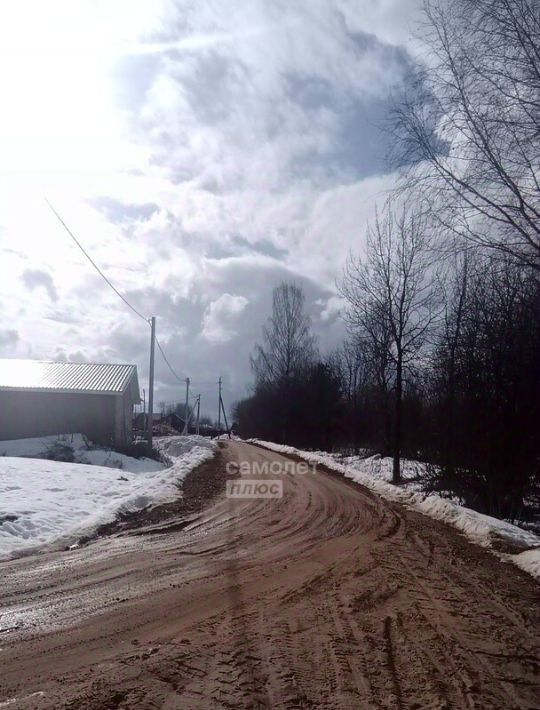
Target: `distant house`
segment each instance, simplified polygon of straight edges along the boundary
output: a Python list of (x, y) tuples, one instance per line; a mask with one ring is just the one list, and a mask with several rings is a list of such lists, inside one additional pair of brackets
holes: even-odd
[[(142, 432), (146, 427), (146, 419), (150, 420), (149, 419), (149, 415), (146, 413), (140, 412), (133, 416), (133, 428), (138, 430)], [(152, 417), (153, 427), (157, 426), (161, 423), (163, 418), (161, 414), (154, 412)]]
[(0, 440), (17, 439), (55, 434), (82, 433), (94, 442), (109, 445), (130, 443), (132, 436), (132, 424), (133, 406), (141, 401), (136, 366), (124, 364), (46, 362), (42, 361), (11, 359), (0, 359)]
[[(163, 417), (163, 421), (179, 433), (183, 432), (185, 424), (185, 420), (173, 412), (168, 414)], [(217, 436), (219, 433), (216, 428), (211, 425), (205, 424), (200, 424), (199, 429), (199, 433), (204, 436)], [(196, 434), (196, 423), (193, 417), (189, 420), (188, 431), (189, 434)]]

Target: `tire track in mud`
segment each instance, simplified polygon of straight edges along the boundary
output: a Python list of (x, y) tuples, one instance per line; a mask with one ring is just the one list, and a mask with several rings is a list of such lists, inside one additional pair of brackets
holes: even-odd
[[(38, 556), (3, 565), (4, 593), (0, 602), (0, 618), (16, 614), (22, 625), (1, 642), (0, 700), (19, 699), (9, 707), (115, 709), (233, 708), (408, 709), (540, 709), (539, 616), (538, 587), (531, 578), (471, 545), (448, 527), (385, 501), (359, 486), (322, 471), (284, 475), (284, 497), (277, 500), (233, 500), (220, 496), (187, 519), (150, 520), (153, 525), (98, 542), (83, 550)], [(290, 459), (247, 444), (230, 442), (217, 462), (288, 463)]]

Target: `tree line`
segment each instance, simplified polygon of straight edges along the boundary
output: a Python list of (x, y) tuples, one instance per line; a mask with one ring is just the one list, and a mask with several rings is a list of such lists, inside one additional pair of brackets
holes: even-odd
[(518, 520), (524, 515), (524, 502), (538, 495), (540, 483), (540, 179), (540, 5), (532, 0), (427, 0), (421, 34), (428, 59), (416, 69), (406, 94), (395, 103), (390, 126), (394, 136), (393, 157), (400, 169), (400, 184), (367, 227), (364, 248), (350, 255), (338, 280), (349, 337), (337, 351), (321, 356), (312, 334), (302, 289), (286, 282), (275, 288), (272, 313), (251, 361), (256, 383), (251, 396), (237, 404), (235, 413), (240, 433), (308, 448), (370, 450), (393, 457), (393, 481), (400, 483), (402, 456), (429, 462), (435, 487), (462, 497), (466, 505), (491, 514)]

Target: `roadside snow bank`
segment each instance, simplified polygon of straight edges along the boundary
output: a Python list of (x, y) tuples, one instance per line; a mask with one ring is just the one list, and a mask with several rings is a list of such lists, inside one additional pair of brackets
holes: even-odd
[[(107, 467), (30, 458), (0, 457), (0, 558), (54, 541), (68, 544), (84, 534), (88, 535), (100, 525), (112, 521), (121, 513), (139, 510), (147, 506), (176, 498), (179, 494), (178, 486), (188, 472), (214, 456), (215, 444), (200, 437), (173, 437), (165, 441), (157, 440), (158, 448), (167, 448), (172, 466), (152, 471), (132, 471)], [(178, 455), (171, 453), (172, 449), (180, 451)]]
[(193, 435), (183, 436), (163, 437), (155, 439), (155, 445), (161, 453), (168, 457), (180, 457), (190, 452), (194, 447), (201, 447), (214, 450), (216, 445), (213, 441), (202, 436)]
[(92, 445), (83, 434), (75, 434), (53, 435), (48, 436), (24, 439), (0, 441), (0, 456), (55, 459), (51, 454), (51, 449), (64, 449), (73, 453), (73, 462), (120, 469), (136, 473), (163, 470), (164, 464), (149, 458), (138, 459), (122, 454), (110, 449)]
[[(540, 579), (540, 538), (530, 532), (500, 520), (461, 506), (454, 501), (420, 491), (419, 486), (409, 483), (406, 487), (391, 485), (391, 467), (387, 464), (387, 460), (376, 457), (345, 459), (346, 464), (339, 463), (332, 454), (299, 450), (293, 447), (251, 438), (250, 442), (280, 453), (297, 456), (312, 464), (322, 465), (351, 479), (387, 499), (404, 504), (407, 507), (453, 526), (465, 535), (471, 541), (493, 551), (506, 561), (510, 561), (536, 578)], [(416, 478), (419, 470), (420, 463), (404, 460), (404, 480)], [(505, 549), (512, 550), (514, 554), (499, 552)]]

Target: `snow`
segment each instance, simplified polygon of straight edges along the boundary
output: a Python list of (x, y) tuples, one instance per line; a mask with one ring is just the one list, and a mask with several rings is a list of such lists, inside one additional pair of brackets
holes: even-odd
[(210, 440), (202, 436), (194, 435), (184, 436), (163, 437), (155, 440), (157, 447), (164, 456), (171, 457), (177, 457), (182, 456), (188, 453), (195, 447), (202, 447), (214, 450), (215, 444)]
[(59, 446), (72, 448), (74, 462), (121, 469), (135, 473), (160, 470), (164, 468), (163, 464), (149, 458), (136, 459), (103, 447), (94, 446), (81, 434), (70, 434), (68, 435), (54, 435), (34, 438), (0, 441), (0, 456), (12, 456), (38, 458), (49, 458), (48, 452), (52, 447)]
[[(131, 470), (79, 463), (67, 463), (43, 459), (0, 456), (0, 558), (54, 542), (67, 545), (82, 535), (88, 535), (100, 525), (114, 520), (119, 513), (137, 510), (178, 497), (179, 485), (187, 473), (214, 456), (215, 444), (201, 437), (189, 437), (156, 439), (156, 446), (167, 454), (171, 466), (159, 464), (159, 468)], [(32, 446), (25, 446), (24, 451), (30, 450)]]
[[(249, 441), (279, 453), (298, 456), (311, 464), (318, 464), (340, 473), (387, 499), (400, 503), (411, 509), (453, 526), (461, 532), (471, 541), (493, 551), (506, 561), (510, 561), (536, 578), (540, 580), (540, 538), (533, 533), (501, 520), (480, 513), (460, 505), (455, 501), (433, 494), (424, 493), (415, 481), (424, 468), (422, 463), (403, 459), (403, 479), (408, 482), (404, 487), (391, 484), (391, 459), (377, 456), (367, 457), (345, 457), (340, 463), (337, 456), (329, 453), (303, 451), (290, 446), (254, 439)], [(514, 550), (523, 550), (512, 554), (497, 552), (502, 547)]]

